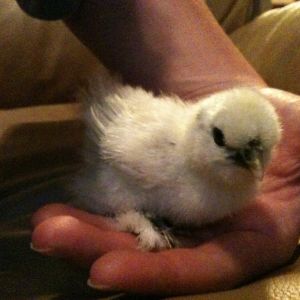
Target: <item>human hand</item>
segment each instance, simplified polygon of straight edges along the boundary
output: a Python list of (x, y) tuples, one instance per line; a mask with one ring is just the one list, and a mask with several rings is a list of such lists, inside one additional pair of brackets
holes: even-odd
[[(197, 293), (230, 288), (283, 264), (290, 258), (297, 244), (300, 228), (300, 201), (298, 196), (300, 187), (299, 153), (300, 145), (300, 102), (299, 97), (283, 92), (264, 88), (264, 83), (241, 57), (218, 27), (202, 1), (147, 1), (122, 1), (130, 4), (135, 14), (129, 18), (132, 22), (130, 26), (122, 27), (128, 18), (121, 18), (116, 27), (108, 30), (103, 24), (108, 20), (103, 18), (99, 28), (90, 22), (98, 18), (87, 18), (82, 10), (80, 19), (68, 20), (68, 24), (105, 63), (110, 68), (121, 73), (126, 81), (133, 84), (140, 84), (149, 89), (175, 93), (184, 98), (195, 98), (222, 89), (242, 85), (257, 86), (274, 104), (281, 118), (283, 126), (283, 138), (264, 178), (262, 192), (255, 203), (240, 213), (217, 224), (204, 228), (195, 234), (193, 247), (168, 250), (155, 253), (142, 252), (136, 249), (137, 244), (133, 235), (116, 231), (110, 220), (62, 205), (50, 205), (39, 210), (33, 217), (34, 229), (32, 239), (33, 245), (45, 254), (63, 256), (91, 268), (90, 277), (91, 284), (101, 289), (144, 293), (177, 294)], [(105, 42), (93, 43), (84, 33), (87, 28), (94, 28), (93, 36), (106, 38)], [(97, 8), (100, 1), (86, 1), (86, 13), (90, 12), (88, 3)], [(100, 10), (93, 9), (95, 16), (103, 12), (103, 6)], [(124, 39), (124, 27), (131, 34)], [(101, 1), (106, 7), (109, 11), (109, 1)], [(137, 38), (135, 32), (142, 33)]]
[(272, 161), (264, 177), (262, 191), (255, 203), (241, 212), (217, 224), (205, 228), (195, 233), (194, 247), (168, 250), (155, 253), (150, 253), (138, 251), (135, 239), (132, 235), (116, 231), (110, 220), (59, 204), (49, 205), (39, 210), (33, 217), (34, 232), (32, 238), (34, 247), (46, 254), (66, 257), (91, 268), (90, 279), (91, 284), (103, 290), (118, 290), (141, 293), (177, 294), (196, 293), (230, 288), (283, 264), (290, 258), (297, 244), (300, 231), (300, 201), (299, 197), (300, 187), (299, 153), (300, 147), (300, 97), (287, 93), (271, 89), (262, 89), (263, 93), (274, 103), (281, 118), (283, 129), (283, 136)]

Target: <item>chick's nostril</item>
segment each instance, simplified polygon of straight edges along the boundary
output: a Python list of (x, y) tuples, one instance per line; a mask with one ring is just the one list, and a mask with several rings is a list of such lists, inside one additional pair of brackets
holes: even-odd
[(251, 149), (248, 148), (244, 149), (241, 153), (241, 155), (245, 162), (247, 162), (252, 161), (254, 154), (253, 156), (253, 151)]

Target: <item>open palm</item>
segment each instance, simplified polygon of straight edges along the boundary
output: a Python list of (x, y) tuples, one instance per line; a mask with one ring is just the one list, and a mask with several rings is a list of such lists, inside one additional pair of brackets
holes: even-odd
[(230, 288), (278, 266), (288, 261), (297, 245), (300, 232), (300, 114), (300, 97), (284, 92), (265, 88), (261, 90), (275, 106), (281, 119), (283, 130), (283, 137), (263, 180), (262, 192), (255, 203), (241, 212), (219, 223), (200, 230), (195, 234), (193, 246), (152, 253), (137, 250), (137, 244), (134, 236), (116, 231), (110, 220), (97, 216), (60, 204), (54, 204), (41, 208), (33, 217), (34, 230), (32, 239), (34, 248), (45, 254), (63, 256), (91, 268), (90, 283), (102, 290), (118, 290), (143, 293), (176, 294), (196, 293)]

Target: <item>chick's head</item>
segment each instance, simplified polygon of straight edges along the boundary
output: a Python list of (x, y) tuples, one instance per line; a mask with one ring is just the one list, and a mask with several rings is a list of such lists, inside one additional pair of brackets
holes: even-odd
[(265, 98), (265, 97), (255, 90), (250, 88), (236, 88), (213, 95), (195, 105), (195, 109), (196, 113), (187, 137), (186, 142), (188, 160), (191, 167), (214, 178), (237, 183), (246, 179), (253, 180), (261, 179), (274, 147), (278, 142), (280, 138), (280, 124), (276, 113), (273, 107)]

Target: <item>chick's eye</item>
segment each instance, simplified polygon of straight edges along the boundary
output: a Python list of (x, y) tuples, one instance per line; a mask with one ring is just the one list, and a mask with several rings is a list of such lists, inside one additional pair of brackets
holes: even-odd
[(218, 128), (216, 127), (214, 127), (212, 133), (213, 133), (213, 137), (214, 141), (217, 145), (221, 147), (225, 146), (225, 141), (223, 132)]

